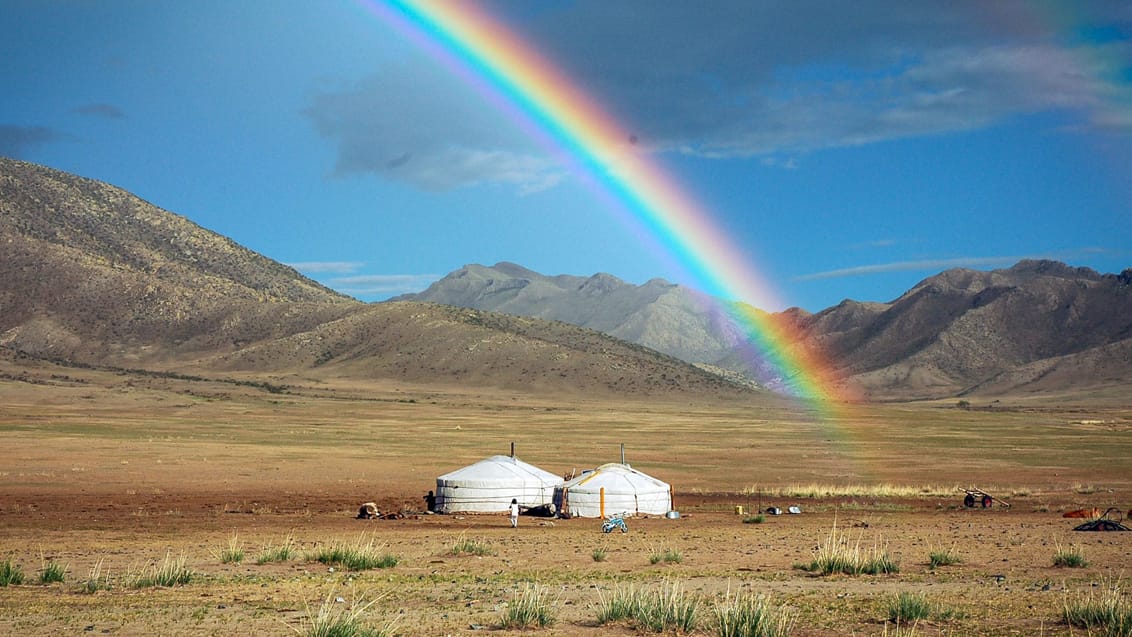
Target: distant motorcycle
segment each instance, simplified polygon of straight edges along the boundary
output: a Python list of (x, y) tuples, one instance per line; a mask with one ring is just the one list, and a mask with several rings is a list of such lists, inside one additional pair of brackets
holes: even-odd
[(628, 533), (628, 528), (623, 518), (619, 516), (612, 516), (603, 523), (602, 528), (602, 533), (610, 533), (615, 529), (619, 528), (622, 533)]

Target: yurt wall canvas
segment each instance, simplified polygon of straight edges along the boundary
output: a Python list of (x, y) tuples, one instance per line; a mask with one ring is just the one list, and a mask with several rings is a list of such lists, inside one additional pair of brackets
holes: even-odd
[(613, 463), (604, 465), (564, 483), (555, 492), (554, 501), (562, 515), (572, 517), (605, 517), (613, 515), (663, 515), (672, 509), (671, 488), (669, 484), (643, 473), (624, 464)]
[(516, 499), (522, 508), (551, 504), (555, 488), (564, 481), (561, 477), (524, 462), (513, 456), (496, 455), (436, 478), (436, 511), (442, 513), (494, 513), (507, 511), (512, 499)]

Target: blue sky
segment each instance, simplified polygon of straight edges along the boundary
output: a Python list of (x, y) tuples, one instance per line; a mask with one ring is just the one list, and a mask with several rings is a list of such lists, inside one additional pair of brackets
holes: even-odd
[[(950, 267), (1004, 268), (1023, 258), (1052, 258), (1110, 273), (1132, 267), (1132, 7), (1128, 2), (665, 2), (606, 0), (540, 1), (483, 2), (487, 10), (531, 42), (636, 136), (638, 149), (663, 165), (745, 251), (785, 304), (817, 311), (843, 300), (889, 301), (923, 278)], [(512, 261), (548, 275), (606, 272), (636, 284), (657, 277), (695, 285), (620, 218), (572, 169), (480, 90), (430, 57), (365, 6), (372, 0), (106, 1), (0, 0), (0, 154), (108, 181), (364, 301), (415, 291), (464, 264)]]

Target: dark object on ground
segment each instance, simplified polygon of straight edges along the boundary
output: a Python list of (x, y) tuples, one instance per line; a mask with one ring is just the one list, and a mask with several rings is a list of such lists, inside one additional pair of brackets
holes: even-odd
[(557, 513), (557, 506), (553, 503), (548, 503), (546, 504), (533, 507), (528, 507), (521, 509), (521, 514), (530, 516), (543, 517), (555, 517)]
[(1115, 511), (1119, 514), (1119, 510), (1114, 507), (1109, 509), (1097, 519), (1089, 521), (1074, 527), (1073, 531), (1091, 531), (1098, 532), (1121, 531), (1132, 531), (1118, 520), (1111, 520), (1107, 518), (1109, 513)]

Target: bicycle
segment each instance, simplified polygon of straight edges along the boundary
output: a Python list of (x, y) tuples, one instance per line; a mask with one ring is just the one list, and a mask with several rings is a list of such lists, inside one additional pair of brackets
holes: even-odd
[(614, 529), (619, 528), (622, 533), (628, 533), (628, 528), (623, 518), (619, 516), (612, 516), (605, 521), (602, 525), (602, 533), (611, 533)]

